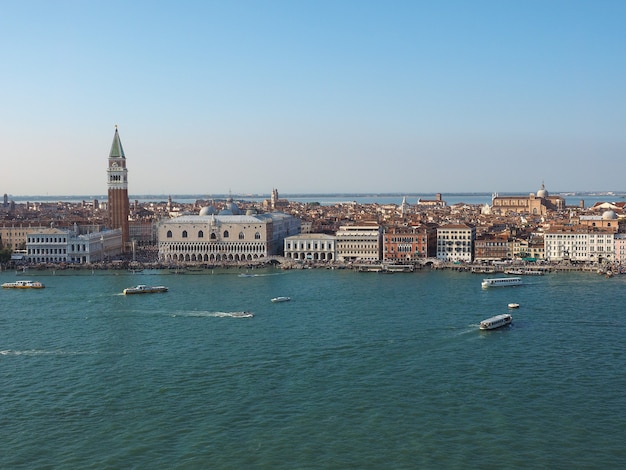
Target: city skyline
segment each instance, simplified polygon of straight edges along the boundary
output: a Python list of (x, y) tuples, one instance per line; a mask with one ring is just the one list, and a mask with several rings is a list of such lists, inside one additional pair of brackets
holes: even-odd
[(1, 56), (8, 72), (0, 78), (3, 100), (3, 194), (30, 195), (106, 194), (106, 163), (114, 126), (118, 125), (128, 164), (128, 193), (140, 194), (266, 194), (275, 187), (283, 194), (377, 193), (410, 194), (535, 191), (544, 180), (551, 191), (622, 191), (626, 144), (623, 78), (626, 74), (626, 33), (622, 26), (626, 4), (616, 1), (532, 1), (519, 4), (492, 1), (404, 2), (252, 2), (93, 3), (33, 1), (4, 5), (0, 32), (7, 46)]

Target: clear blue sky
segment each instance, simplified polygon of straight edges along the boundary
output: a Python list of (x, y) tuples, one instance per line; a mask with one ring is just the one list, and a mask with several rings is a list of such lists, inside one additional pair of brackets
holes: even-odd
[(268, 193), (275, 187), (282, 193), (373, 192), (421, 193), (444, 192), (535, 192), (544, 180), (549, 191), (626, 190), (626, 0), (367, 1), (317, 0), (126, 1), (2, 0), (0, 26), (1, 169), (0, 194), (23, 195), (106, 194), (106, 162), (117, 123), (127, 159), (130, 194), (179, 194)]

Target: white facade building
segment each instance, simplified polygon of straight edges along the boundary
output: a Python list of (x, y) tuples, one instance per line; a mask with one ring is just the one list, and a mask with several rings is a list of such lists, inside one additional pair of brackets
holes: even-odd
[(86, 264), (105, 261), (119, 255), (122, 251), (122, 229), (107, 230), (78, 235), (74, 230), (50, 228), (38, 230), (27, 235), (26, 248), (28, 261), (32, 263), (71, 263)]
[(575, 228), (560, 229), (556, 228), (547, 231), (544, 236), (545, 256), (548, 261), (559, 261), (566, 260), (586, 262), (612, 262), (616, 260), (615, 238), (615, 234), (613, 230), (605, 230), (594, 228), (585, 228), (577, 225)]
[(331, 235), (310, 233), (287, 237), (284, 241), (284, 256), (288, 258), (296, 260), (325, 261), (334, 261), (336, 258), (336, 237)]
[(345, 262), (358, 261), (375, 262), (380, 261), (382, 254), (382, 228), (377, 225), (363, 225), (341, 226), (336, 235), (337, 260)]
[(437, 228), (437, 258), (443, 261), (448, 261), (455, 262), (459, 261), (466, 262), (471, 262), (473, 258), (473, 246), (476, 235), (476, 231), (475, 227), (465, 224), (449, 224)]
[(236, 206), (232, 203), (232, 208), (216, 214), (212, 207), (203, 208), (198, 215), (185, 215), (160, 221), (158, 225), (158, 236), (159, 258), (160, 262), (179, 262), (200, 264), (205, 263), (251, 261), (282, 253), (284, 238), (300, 233), (300, 220), (287, 214), (275, 212), (270, 213), (239, 215)]

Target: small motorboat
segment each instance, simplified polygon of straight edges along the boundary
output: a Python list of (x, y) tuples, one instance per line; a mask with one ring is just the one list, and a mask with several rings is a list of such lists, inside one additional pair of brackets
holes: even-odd
[(271, 299), (271, 302), (276, 303), (289, 301), (292, 299), (289, 297), (284, 296), (280, 296)]
[(254, 314), (251, 312), (247, 311), (244, 311), (240, 312), (234, 312), (230, 314), (231, 317), (236, 318), (250, 318), (254, 317)]
[(516, 303), (509, 303), (508, 306), (509, 309), (515, 309), (520, 307), (520, 304)]
[(164, 286), (157, 286), (137, 285), (137, 286), (124, 289), (123, 292), (125, 295), (134, 294), (157, 293), (167, 292), (168, 288)]

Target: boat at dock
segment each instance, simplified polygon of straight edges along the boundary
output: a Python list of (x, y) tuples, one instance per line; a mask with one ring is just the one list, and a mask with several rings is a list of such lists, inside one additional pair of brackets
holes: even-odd
[(471, 273), (476, 274), (492, 274), (496, 273), (495, 268), (485, 267), (472, 267), (471, 269)]
[(160, 293), (167, 292), (168, 288), (164, 286), (157, 286), (137, 285), (137, 286), (123, 289), (124, 295), (135, 294), (156, 293)]
[(534, 276), (542, 276), (545, 274), (544, 271), (540, 270), (520, 269), (512, 269), (510, 270), (505, 270), (504, 273), (510, 275), (514, 275), (519, 276), (523, 275)]
[(45, 287), (42, 283), (38, 281), (26, 280), (16, 280), (18, 281), (3, 283), (2, 288), (26, 289), (41, 289)]
[(479, 328), (482, 330), (490, 330), (502, 327), (511, 324), (512, 320), (512, 315), (508, 314), (501, 314), (484, 320), (480, 322)]
[(482, 288), (498, 287), (513, 286), (517, 286), (522, 284), (522, 279), (519, 277), (502, 277), (498, 278), (484, 278), (481, 284)]

